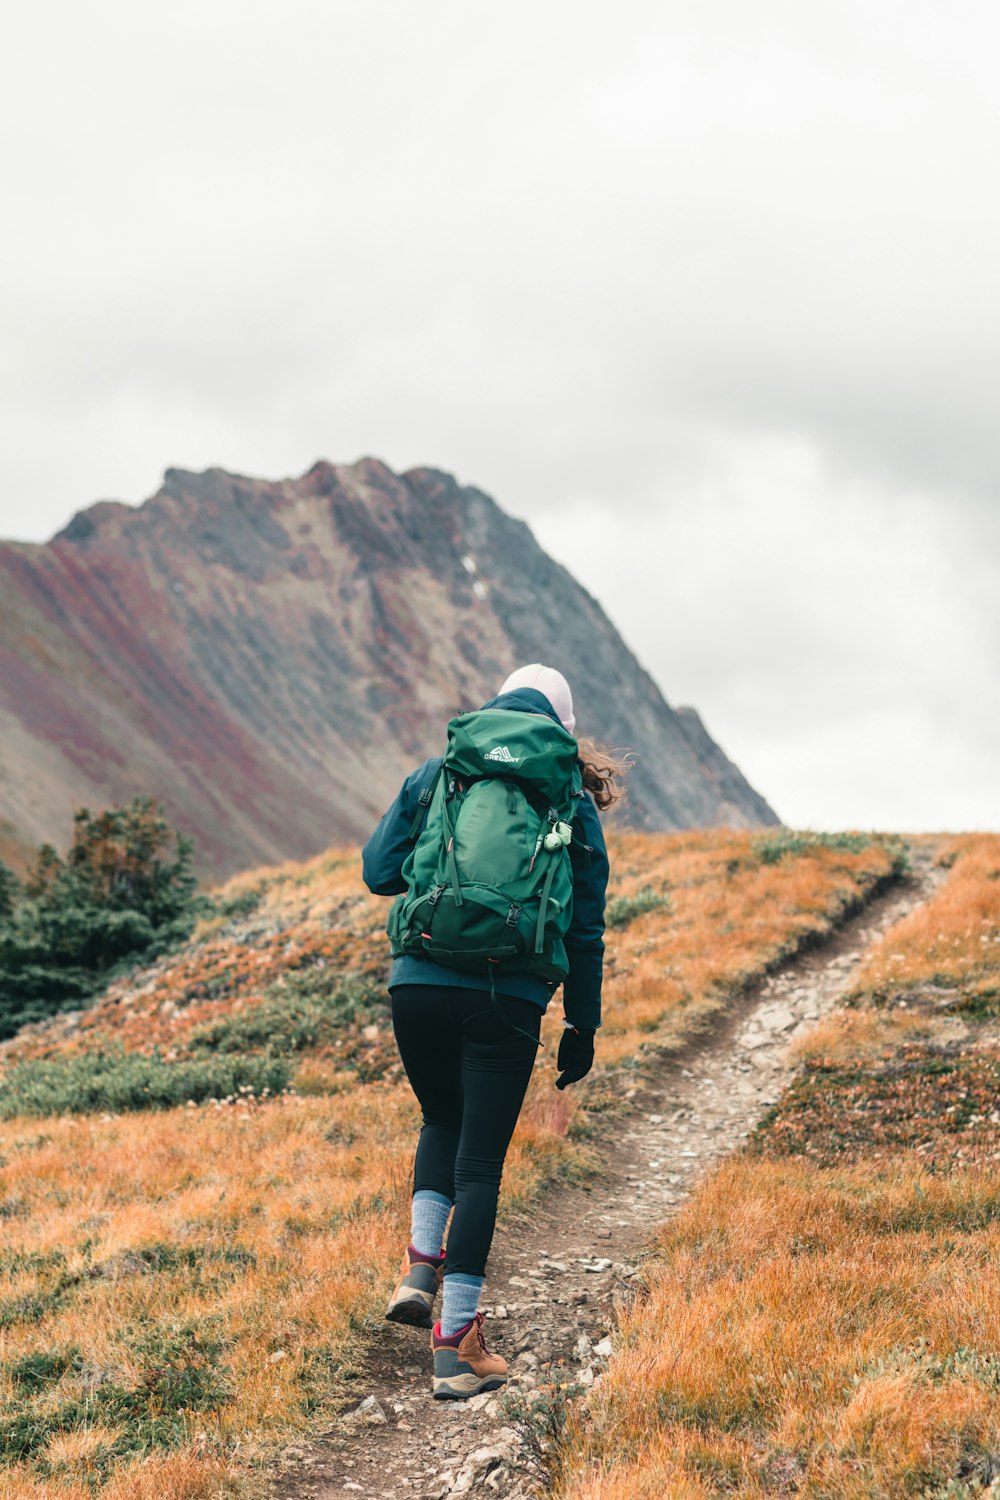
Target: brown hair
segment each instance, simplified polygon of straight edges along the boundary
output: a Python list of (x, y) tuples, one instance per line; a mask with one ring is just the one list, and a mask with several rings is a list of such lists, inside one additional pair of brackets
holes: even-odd
[(580, 738), (578, 742), (579, 756), (583, 773), (583, 787), (593, 795), (598, 809), (605, 810), (625, 794), (626, 788), (620, 781), (630, 769), (633, 763), (631, 751), (620, 757), (607, 748), (599, 745), (589, 738)]

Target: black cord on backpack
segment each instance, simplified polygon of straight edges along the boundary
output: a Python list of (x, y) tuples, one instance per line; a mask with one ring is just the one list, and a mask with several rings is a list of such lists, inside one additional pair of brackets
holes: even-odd
[(531, 1041), (539, 1048), (544, 1048), (545, 1044), (541, 1040), (540, 1036), (537, 1038), (518, 1026), (505, 1015), (499, 1004), (495, 989), (494, 974), (494, 968), (490, 963), (490, 987), (491, 1003), (493, 1008), (509, 1027)]

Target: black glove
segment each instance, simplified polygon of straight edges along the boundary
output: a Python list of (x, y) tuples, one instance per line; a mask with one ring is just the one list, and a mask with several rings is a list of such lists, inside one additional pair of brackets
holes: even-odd
[(560, 1074), (556, 1081), (556, 1087), (560, 1090), (583, 1079), (591, 1069), (594, 1057), (594, 1028), (572, 1028), (566, 1027), (563, 1032), (558, 1051), (557, 1064)]

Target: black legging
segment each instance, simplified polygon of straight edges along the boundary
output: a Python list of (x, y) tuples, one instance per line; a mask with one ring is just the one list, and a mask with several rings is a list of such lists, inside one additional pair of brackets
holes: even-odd
[(445, 1272), (483, 1276), (493, 1234), (503, 1163), (533, 1067), (542, 1009), (532, 1001), (498, 993), (495, 1007), (488, 991), (448, 986), (401, 985), (391, 991), (394, 1033), (407, 1076), (420, 1104), (423, 1116), (414, 1169), (414, 1191), (431, 1190), (453, 1200), (455, 1207), (447, 1243)]

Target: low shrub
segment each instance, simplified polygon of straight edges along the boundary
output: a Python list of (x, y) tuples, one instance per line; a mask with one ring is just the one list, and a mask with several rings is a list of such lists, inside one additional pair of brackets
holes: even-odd
[(605, 918), (606, 926), (614, 928), (626, 926), (636, 918), (652, 910), (670, 910), (670, 895), (664, 891), (658, 891), (650, 886), (642, 886), (631, 896), (624, 895), (612, 898), (606, 905)]
[(271, 987), (262, 1001), (193, 1029), (187, 1042), (191, 1052), (220, 1054), (239, 1053), (261, 1048), (278, 1055), (293, 1054), (337, 1038), (347, 1026), (364, 1019), (376, 1010), (385, 1011), (385, 986), (342, 976), (329, 969), (315, 966), (288, 973), (282, 984)]
[(288, 1085), (290, 1066), (280, 1057), (227, 1055), (166, 1062), (156, 1050), (150, 1056), (116, 1050), (105, 1052), (87, 1052), (64, 1058), (35, 1059), (13, 1064), (0, 1082), (0, 1118), (150, 1109), (161, 1109), (239, 1093), (278, 1093)]
[(762, 864), (775, 864), (789, 856), (803, 856), (815, 849), (830, 849), (851, 853), (859, 853), (874, 846), (883, 847), (890, 854), (892, 873), (897, 876), (906, 873), (909, 868), (909, 858), (905, 841), (897, 836), (872, 832), (840, 832), (832, 833), (782, 828), (753, 839), (751, 846), (753, 852)]

